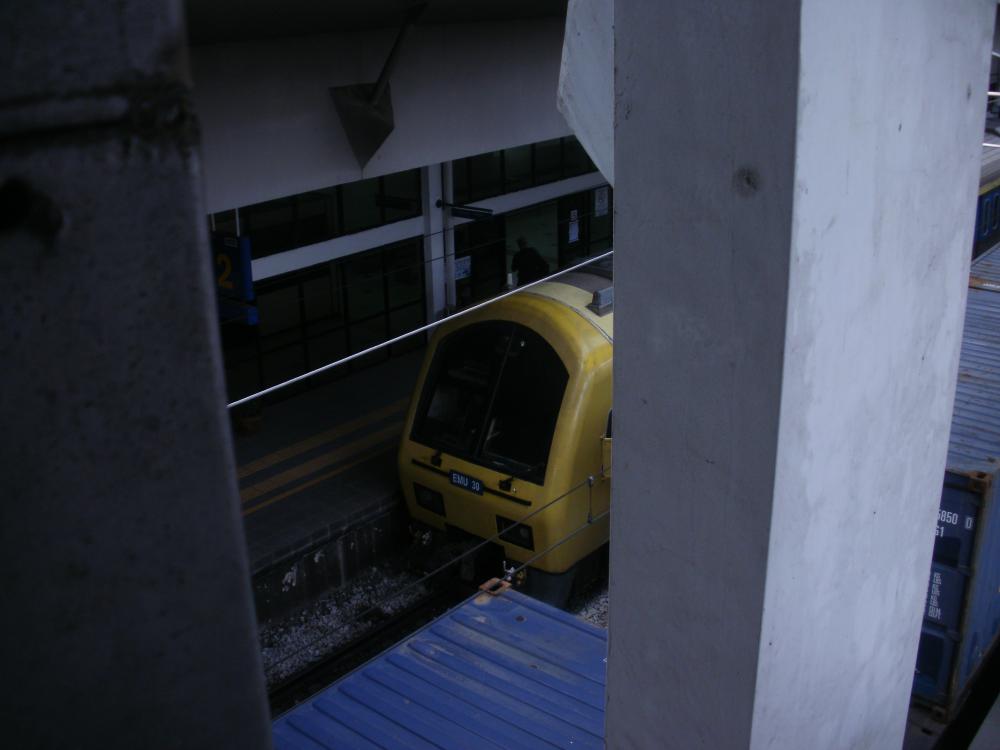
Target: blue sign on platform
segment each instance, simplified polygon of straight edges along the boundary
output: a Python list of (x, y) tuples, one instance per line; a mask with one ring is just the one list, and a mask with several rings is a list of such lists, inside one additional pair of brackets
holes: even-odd
[(252, 303), (254, 299), (250, 242), (249, 238), (226, 233), (216, 232), (211, 234), (211, 243), (214, 273), (221, 317), (225, 320), (242, 318), (248, 325), (255, 325), (258, 321), (256, 308)]

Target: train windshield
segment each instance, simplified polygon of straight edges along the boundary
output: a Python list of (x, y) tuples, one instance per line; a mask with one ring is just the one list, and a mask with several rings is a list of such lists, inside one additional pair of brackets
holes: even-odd
[(569, 374), (557, 354), (543, 338), (526, 327), (510, 322), (492, 321), (472, 325), (450, 334), (440, 345), (430, 370), (418, 410), (412, 436), (414, 440), (467, 460), (539, 484), (543, 482), (553, 435)]

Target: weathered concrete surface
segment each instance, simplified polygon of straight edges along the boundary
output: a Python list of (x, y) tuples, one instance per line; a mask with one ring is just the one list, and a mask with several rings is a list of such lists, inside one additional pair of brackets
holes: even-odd
[(142, 76), (173, 75), (183, 63), (184, 31), (181, 3), (161, 0), (128, 0), (114, 4), (84, 0), (64, 0), (57, 3), (4, 3), (0, 10), (0, 92), (5, 103), (39, 101), (55, 106), (57, 97), (78, 98), (94, 102), (95, 95), (135, 81)]
[(0, 397), (2, 492), (0, 507), (0, 570), (4, 571), (3, 681), (0, 689), (5, 743), (12, 747), (268, 747), (269, 730), (224, 400), (194, 126), (186, 106), (178, 2), (125, 2), (112, 5), (94, 0), (40, 5), (6, 5), (0, 17), (2, 59), (0, 169), (0, 320), (4, 369)]
[(832, 4), (786, 0), (765, 5), (615, 3), (616, 115), (616, 498), (611, 547), (611, 597), (607, 735), (609, 747), (890, 748), (902, 741), (948, 435), (969, 256), (993, 7), (989, 2), (910, 3), (905, 14), (885, 0)]
[(961, 339), (978, 180), (984, 106), (995, 3), (975, 1), (943, 5), (928, 1), (909, 5), (905, 14), (890, 2), (803, 3), (795, 191), (781, 417), (754, 718), (753, 748), (786, 747), (788, 742), (816, 747), (898, 747), (902, 742), (941, 493)]
[(613, 3), (609, 0), (570, 0), (567, 7), (566, 28), (563, 43), (557, 98), (558, 108), (594, 163), (610, 184), (614, 185), (614, 160), (613, 137), (614, 112), (613, 83)]

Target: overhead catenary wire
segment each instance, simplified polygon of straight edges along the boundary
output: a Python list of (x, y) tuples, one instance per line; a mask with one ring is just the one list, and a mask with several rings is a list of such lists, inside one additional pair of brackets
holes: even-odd
[(614, 254), (612, 249), (539, 279), (481, 302), (442, 318), (349, 355), (232, 402), (226, 406), (231, 409), (287, 387), (293, 384), (310, 378), (408, 338), (432, 329), (447, 322), (471, 313), (496, 302), (583, 267), (597, 262)]
[[(326, 631), (272, 663), (271, 669), (290, 660), (329, 637), (335, 632), (346, 628), (357, 623), (368, 616), (380, 610), (384, 602), (398, 597), (408, 592), (478, 551), (488, 544), (500, 541), (503, 536), (545, 510), (584, 487), (592, 483), (593, 477), (587, 478), (541, 506), (531, 511), (492, 536), (482, 540), (472, 547), (419, 578), (397, 589), (366, 609), (344, 622), (339, 623), (337, 627)], [(589, 521), (584, 527), (591, 525), (608, 514), (609, 510)], [(521, 570), (524, 566), (537, 559), (541, 555), (537, 555), (515, 571)], [(576, 529), (570, 536), (574, 536), (582, 530)]]

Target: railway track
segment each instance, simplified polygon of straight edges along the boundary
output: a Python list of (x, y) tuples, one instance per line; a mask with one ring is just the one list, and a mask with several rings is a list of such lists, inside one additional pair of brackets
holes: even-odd
[(437, 583), (430, 582), (433, 587), (428, 594), (392, 615), (373, 613), (371, 625), (358, 637), (337, 647), (324, 657), (279, 682), (269, 690), (268, 697), (272, 717), (277, 717), (297, 704), (309, 698), (334, 681), (383, 651), (464, 599), (477, 589), (473, 586), (462, 583), (452, 576)]

